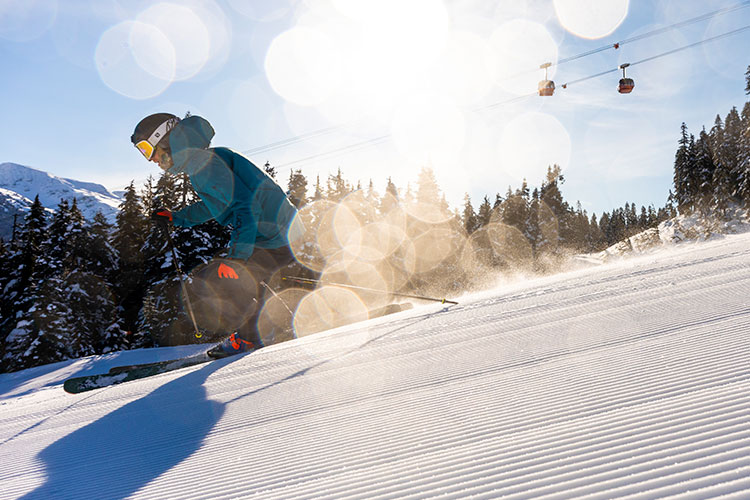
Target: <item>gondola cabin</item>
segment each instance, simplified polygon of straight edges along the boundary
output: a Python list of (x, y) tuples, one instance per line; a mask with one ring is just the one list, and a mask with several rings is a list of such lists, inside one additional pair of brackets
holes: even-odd
[(618, 92), (622, 94), (629, 94), (633, 89), (635, 85), (633, 79), (626, 77), (625, 69), (631, 65), (628, 63), (624, 63), (619, 66), (623, 73), (623, 77), (619, 81)]
[(544, 69), (544, 79), (539, 82), (538, 89), (538, 96), (551, 96), (554, 94), (555, 86), (554, 82), (548, 79), (547, 73), (547, 69), (552, 65), (548, 62), (540, 65), (540, 69)]
[(539, 96), (551, 96), (554, 94), (555, 86), (554, 82), (550, 80), (543, 80), (539, 82), (538, 91)]
[(629, 78), (622, 78), (619, 82), (618, 88), (618, 92), (622, 94), (626, 94), (630, 93), (633, 89), (635, 85), (633, 79)]

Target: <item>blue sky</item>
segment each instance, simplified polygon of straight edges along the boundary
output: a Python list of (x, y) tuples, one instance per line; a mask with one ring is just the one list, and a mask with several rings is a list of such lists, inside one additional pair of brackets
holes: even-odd
[(382, 194), (389, 175), (400, 188), (414, 183), (422, 166), (431, 166), (452, 207), (458, 207), (467, 191), (477, 207), (483, 196), (516, 188), (524, 177), (536, 187), (550, 162), (563, 165), (566, 182), (562, 188), (566, 199), (598, 214), (629, 203), (663, 206), (671, 185), (673, 160), (681, 121), (695, 134), (746, 101), (744, 75), (749, 64), (750, 30), (627, 69), (637, 86), (630, 96), (616, 93), (617, 71), (561, 89), (561, 85), (749, 25), (749, 7), (553, 67), (549, 75), (559, 86), (554, 96), (509, 100), (533, 92), (543, 75), (538, 64), (582, 53), (741, 2), (684, 0), (536, 1), (440, 0), (256, 0), (194, 0), (163, 2), (100, 0), (6, 0), (0, 4), (0, 110), (0, 161), (20, 163), (65, 177), (98, 182), (112, 189), (159, 172), (154, 164), (145, 162), (128, 140), (134, 126), (146, 114), (163, 111), (181, 115), (187, 111), (206, 117), (218, 132), (213, 143), (243, 152), (320, 130), (286, 147), (249, 154), (255, 162), (278, 165), (282, 185), (292, 168), (301, 168), (311, 182), (341, 168), (348, 180), (366, 185), (371, 178)]

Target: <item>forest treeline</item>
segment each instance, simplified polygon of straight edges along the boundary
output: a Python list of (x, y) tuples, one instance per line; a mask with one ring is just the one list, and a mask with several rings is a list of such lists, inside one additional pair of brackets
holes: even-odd
[[(177, 209), (197, 200), (187, 179), (164, 175), (139, 189), (132, 184), (126, 190), (116, 221), (111, 225), (101, 213), (86, 221), (75, 203), (64, 200), (51, 213), (36, 199), (10, 242), (0, 241), (1, 371), (12, 371), (42, 364), (117, 350), (195, 341), (177, 292), (179, 283), (164, 232), (147, 217), (159, 205)], [(668, 208), (640, 207), (630, 204), (598, 217), (564, 201), (560, 188), (564, 179), (558, 166), (551, 166), (541, 187), (530, 191), (526, 183), (504, 195), (496, 194), (492, 203), (486, 196), (475, 211), (468, 194), (463, 208), (450, 210), (431, 170), (423, 168), (414, 187), (398, 188), (388, 179), (383, 195), (376, 193), (372, 180), (366, 188), (350, 183), (340, 170), (322, 183), (319, 178), (311, 186), (301, 170), (292, 171), (286, 181), (288, 195), (306, 217), (307, 225), (317, 229), (324, 216), (317, 208), (345, 203), (365, 225), (397, 210), (403, 215), (404, 232), (417, 241), (410, 251), (429, 235), (451, 242), (452, 251), (431, 258), (428, 270), (440, 279), (410, 270), (394, 292), (428, 291), (455, 294), (475, 283), (466, 261), (459, 265), (454, 261), (467, 259), (466, 243), (470, 243), (471, 266), (482, 265), (502, 271), (522, 264), (533, 271), (542, 256), (599, 250), (671, 216)], [(212, 222), (192, 228), (172, 228), (172, 236), (182, 268), (189, 270), (222, 253), (228, 240), (228, 229)], [(396, 247), (389, 258), (398, 261), (421, 259), (419, 255), (409, 257)], [(306, 261), (302, 250), (299, 259), (314, 268), (314, 255)], [(351, 208), (353, 199), (359, 199), (359, 208)], [(427, 206), (431, 214), (419, 219)], [(275, 176), (272, 166), (265, 166)]]

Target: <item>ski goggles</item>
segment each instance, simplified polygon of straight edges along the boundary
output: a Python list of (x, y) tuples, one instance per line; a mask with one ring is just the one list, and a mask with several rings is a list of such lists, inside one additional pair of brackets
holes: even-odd
[(166, 134), (175, 124), (175, 118), (171, 118), (164, 122), (152, 133), (148, 139), (137, 142), (135, 146), (147, 160), (150, 160), (153, 156), (157, 145)]

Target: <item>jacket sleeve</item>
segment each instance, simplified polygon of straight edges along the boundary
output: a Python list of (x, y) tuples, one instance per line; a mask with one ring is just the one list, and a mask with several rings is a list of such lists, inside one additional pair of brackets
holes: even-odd
[(257, 235), (257, 224), (254, 217), (247, 211), (242, 210), (235, 214), (234, 229), (231, 235), (229, 245), (229, 251), (227, 257), (246, 260), (252, 256), (255, 246), (255, 242)]
[(173, 213), (173, 225), (181, 227), (191, 227), (211, 220), (213, 217), (208, 207), (205, 202), (201, 201), (188, 206), (178, 211)]
[(232, 205), (234, 190), (234, 177), (231, 170), (218, 155), (212, 154), (206, 163), (190, 177), (192, 186), (202, 201), (193, 204), (173, 213), (173, 223), (178, 226), (189, 227), (200, 224), (219, 217)]

